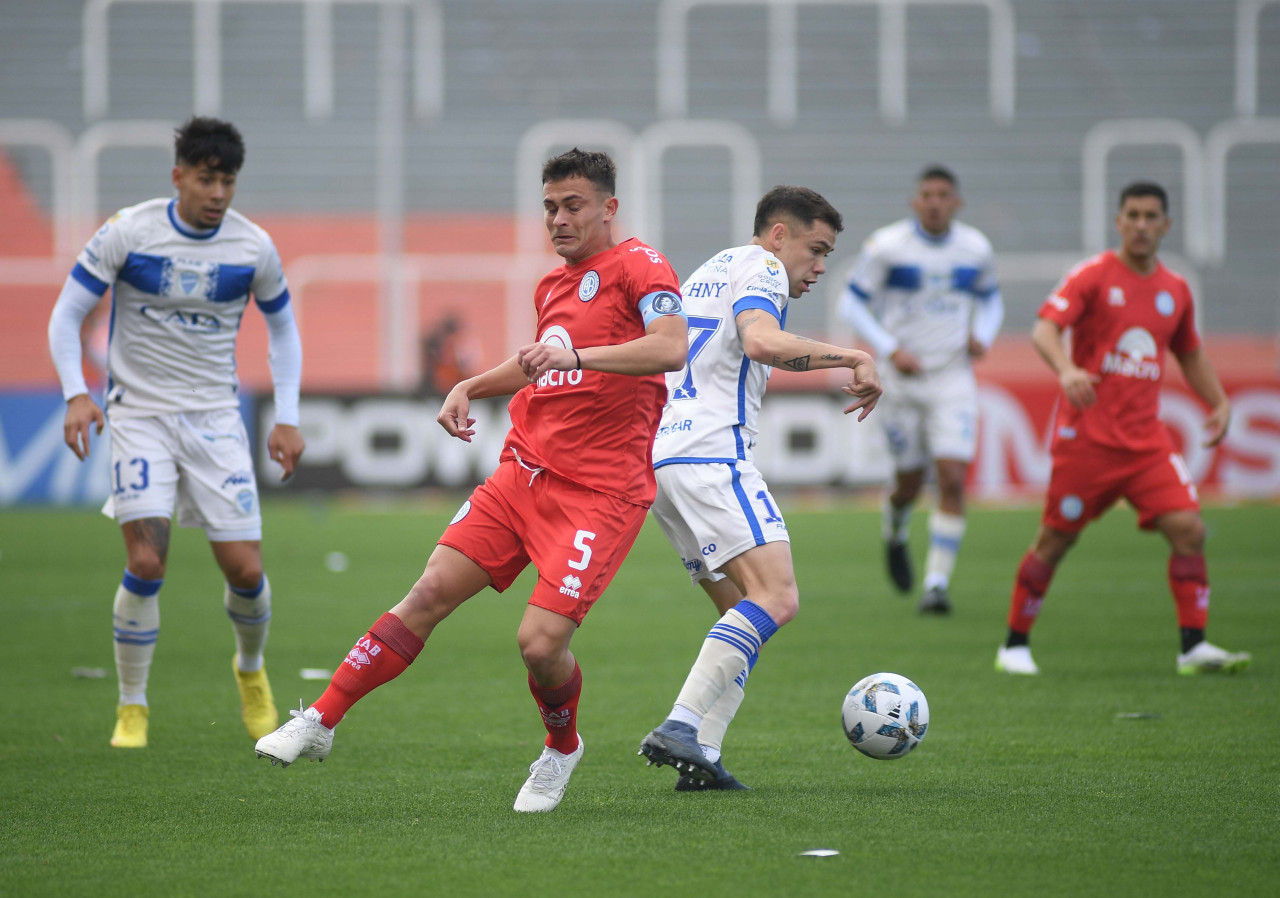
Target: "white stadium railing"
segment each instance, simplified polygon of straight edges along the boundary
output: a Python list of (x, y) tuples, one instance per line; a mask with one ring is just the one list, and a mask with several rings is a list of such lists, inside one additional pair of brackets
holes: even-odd
[(1082, 151), (1082, 234), (1084, 251), (1090, 255), (1106, 249), (1111, 205), (1107, 190), (1108, 155), (1117, 147), (1162, 145), (1173, 146), (1181, 152), (1183, 167), (1184, 236), (1186, 255), (1199, 262), (1206, 258), (1203, 233), (1205, 199), (1204, 158), (1199, 137), (1187, 123), (1175, 119), (1125, 119), (1102, 121), (1093, 126), (1085, 136)]
[(1280, 118), (1239, 118), (1216, 123), (1206, 135), (1204, 155), (1206, 180), (1205, 249), (1206, 260), (1218, 265), (1226, 260), (1226, 168), (1228, 155), (1235, 147), (1251, 144), (1270, 144), (1280, 146)]
[(1280, 0), (1238, 0), (1236, 11), (1235, 76), (1235, 109), (1240, 116), (1252, 116), (1257, 114), (1258, 96), (1259, 41), (1258, 32), (1259, 20), (1264, 7), (1280, 3)]
[(657, 108), (660, 116), (682, 118), (689, 114), (689, 16), (695, 8), (713, 6), (765, 6), (768, 12), (769, 48), (767, 82), (769, 115), (774, 122), (784, 125), (794, 123), (797, 117), (797, 77), (798, 61), (796, 17), (799, 5), (873, 6), (879, 8), (879, 100), (881, 116), (898, 125), (907, 119), (906, 10), (909, 5), (983, 7), (989, 14), (989, 98), (991, 118), (1004, 125), (1013, 122), (1016, 92), (1015, 19), (1010, 0), (661, 0), (658, 13), (657, 54)]
[(57, 122), (32, 119), (0, 119), (0, 146), (36, 146), (46, 151), (50, 156), (51, 200), (54, 237), (52, 255), (62, 257), (74, 255), (79, 249), (77, 231), (75, 225), (77, 196), (74, 145), (69, 131)]
[[(231, 3), (294, 4), (303, 7), (304, 79), (306, 114), (313, 119), (329, 118), (333, 111), (333, 70), (332, 7), (337, 3), (375, 6), (413, 11), (414, 77), (414, 106), (416, 115), (429, 119), (439, 115), (443, 109), (444, 79), (443, 15), (440, 0), (87, 0), (82, 12), (83, 90), (84, 115), (92, 122), (108, 114), (110, 75), (108, 15), (112, 7), (130, 3), (176, 3), (193, 7), (192, 43), (195, 113), (203, 115), (218, 115), (221, 108), (222, 59), (221, 6)], [(397, 25), (397, 40), (402, 39), (403, 25)]]

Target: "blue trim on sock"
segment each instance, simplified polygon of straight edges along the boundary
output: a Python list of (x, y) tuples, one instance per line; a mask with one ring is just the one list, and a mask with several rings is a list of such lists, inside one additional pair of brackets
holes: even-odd
[(750, 656), (758, 651), (758, 647), (755, 642), (739, 630), (730, 630), (720, 625), (711, 630), (706, 638), (719, 640), (727, 643), (738, 649), (745, 656)]
[(235, 613), (228, 610), (227, 612), (230, 619), (237, 623), (250, 626), (263, 624), (270, 621), (271, 617), (270, 610), (260, 615), (252, 616)]
[(262, 592), (266, 583), (265, 573), (257, 586), (251, 588), (243, 589), (235, 587), (227, 582), (227, 588), (236, 595), (246, 599), (256, 599)]
[(778, 631), (778, 626), (764, 609), (747, 599), (743, 599), (734, 608), (754, 626), (761, 636), (761, 646)]
[(961, 540), (957, 538), (947, 537), (934, 534), (931, 538), (931, 545), (946, 550), (957, 552), (961, 544)]
[(138, 577), (125, 569), (121, 585), (128, 591), (142, 597), (154, 596), (160, 589), (164, 581), (162, 577), (156, 580), (148, 580)]

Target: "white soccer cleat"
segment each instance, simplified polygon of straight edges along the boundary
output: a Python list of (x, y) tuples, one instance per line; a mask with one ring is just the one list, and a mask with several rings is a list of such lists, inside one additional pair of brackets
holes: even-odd
[(1178, 655), (1177, 662), (1177, 673), (1181, 675), (1196, 675), (1204, 673), (1237, 673), (1250, 665), (1252, 658), (1248, 652), (1234, 653), (1202, 640), (1189, 651)]
[(1000, 672), (1016, 675), (1038, 675), (1040, 672), (1032, 657), (1029, 646), (1022, 645), (1011, 647), (1001, 646), (998, 650), (995, 662), (995, 669)]
[(274, 731), (259, 739), (255, 746), (256, 757), (270, 759), (273, 766), (278, 762), (285, 767), (301, 758), (323, 761), (328, 755), (332, 747), (333, 730), (321, 724), (322, 714), (313, 708), (301, 709), (301, 701), (299, 709), (290, 711), (291, 719)]
[(569, 779), (584, 750), (584, 742), (579, 734), (577, 750), (567, 755), (546, 746), (541, 755), (530, 767), (530, 775), (518, 793), (514, 805), (514, 810), (520, 812), (544, 812), (554, 810), (562, 800)]

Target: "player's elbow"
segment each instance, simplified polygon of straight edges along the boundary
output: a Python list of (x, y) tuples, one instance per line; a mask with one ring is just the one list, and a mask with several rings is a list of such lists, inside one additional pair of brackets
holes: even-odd
[(778, 354), (777, 349), (767, 337), (749, 332), (743, 335), (742, 345), (744, 354), (753, 361), (763, 364), (770, 364)]
[(660, 373), (676, 371), (683, 369), (688, 361), (688, 343), (687, 334), (683, 334), (676, 338), (666, 339), (656, 346), (653, 362)]

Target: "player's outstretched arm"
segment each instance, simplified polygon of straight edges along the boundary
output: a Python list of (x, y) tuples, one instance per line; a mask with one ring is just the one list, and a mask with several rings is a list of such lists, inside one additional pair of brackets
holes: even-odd
[(532, 382), (524, 373), (517, 356), (513, 356), (501, 364), (483, 373), (459, 382), (449, 391), (436, 420), (450, 435), (470, 443), (474, 432), (470, 427), (476, 422), (469, 415), (470, 400), (512, 395)]
[(1091, 405), (1097, 400), (1093, 385), (1097, 378), (1074, 364), (1067, 354), (1062, 342), (1062, 328), (1055, 322), (1045, 318), (1038, 318), (1032, 330), (1032, 342), (1037, 351), (1058, 376), (1061, 387), (1068, 400), (1074, 407), (1082, 409)]
[(851, 369), (854, 378), (841, 389), (849, 395), (859, 400), (844, 410), (846, 414), (860, 409), (859, 420), (863, 420), (876, 405), (882, 390), (875, 362), (869, 354), (860, 350), (840, 347), (787, 332), (781, 328), (777, 319), (761, 309), (748, 309), (739, 313), (735, 319), (745, 354), (754, 361), (784, 370), (799, 371), (844, 367)]
[(1210, 408), (1210, 413), (1205, 423), (1206, 436), (1203, 445), (1207, 447), (1217, 446), (1225, 437), (1229, 426), (1231, 407), (1226, 393), (1202, 348), (1198, 347), (1190, 352), (1175, 355), (1189, 384), (1196, 393)]
[(531, 382), (549, 371), (581, 369), (636, 376), (650, 375), (679, 370), (686, 364), (688, 352), (687, 321), (682, 315), (662, 315), (648, 324), (644, 336), (621, 344), (586, 347), (571, 349), (545, 343), (531, 344), (520, 349), (516, 356)]

